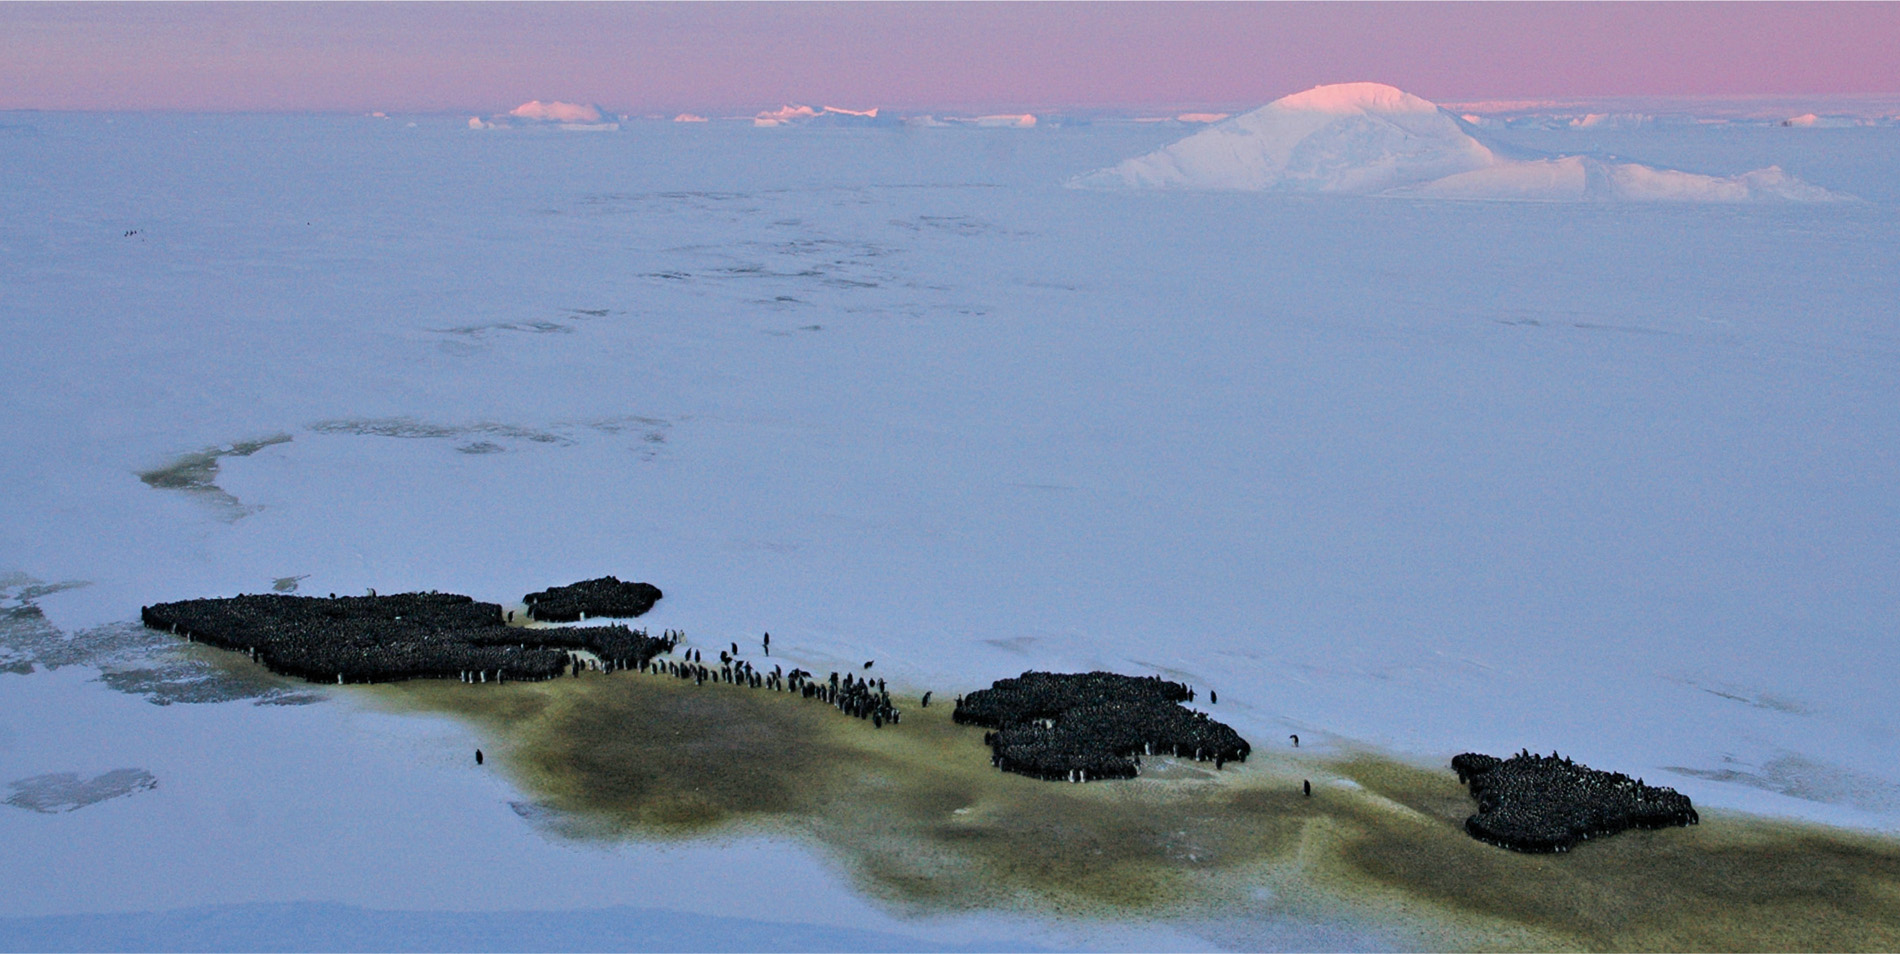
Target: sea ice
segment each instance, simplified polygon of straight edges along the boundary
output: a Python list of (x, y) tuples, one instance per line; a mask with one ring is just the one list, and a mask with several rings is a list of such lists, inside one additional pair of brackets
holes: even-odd
[[(138, 607), (160, 601), (264, 592), (288, 578), (305, 594), (439, 589), (504, 602), (550, 582), (615, 574), (666, 590), (643, 623), (719, 644), (772, 632), (774, 656), (819, 672), (872, 660), (894, 687), (962, 693), (1029, 669), (1155, 674), (1220, 693), (1218, 716), (1261, 750), (1297, 731), (1314, 757), (1365, 746), (1435, 766), (1461, 751), (1553, 750), (1679, 789), (1703, 809), (1745, 809), (1876, 830), (1900, 829), (1900, 543), (1900, 398), (1891, 303), (1900, 299), (1900, 126), (1797, 129), (1761, 124), (1466, 124), (1395, 92), (1226, 119), (1206, 143), (1114, 174), (1115, 181), (1214, 182), (1229, 158), (1267, 193), (1063, 188), (1073, 177), (1169, 146), (1177, 124), (755, 128), (745, 123), (638, 122), (588, 136), (475, 133), (464, 118), (21, 114), (0, 129), (0, 326), (9, 359), (0, 392), (0, 781), (142, 766), (161, 787), (73, 812), (0, 811), (2, 913), (22, 917), (279, 901), (485, 912), (646, 905), (725, 915), (902, 933), (906, 922), (865, 900), (810, 851), (761, 840), (593, 850), (554, 842), (508, 806), (533, 796), (472, 765), (473, 729), (379, 711), (330, 688), (322, 704), (253, 706), (281, 682), (229, 694), (143, 690), (213, 676), (211, 665), (136, 629)], [(1631, 163), (1630, 190), (1785, 189), (1798, 180), (1863, 202), (1376, 202), (1350, 192), (1468, 181), (1472, 194), (1566, 190)], [(1075, 935), (1014, 922), (953, 936), (1068, 944)]]

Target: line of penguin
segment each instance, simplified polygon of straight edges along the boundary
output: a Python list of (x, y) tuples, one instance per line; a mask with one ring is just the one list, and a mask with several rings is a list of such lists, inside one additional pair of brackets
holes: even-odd
[[(796, 695), (803, 699), (822, 702), (849, 716), (870, 722), (877, 729), (902, 722), (902, 710), (894, 705), (885, 680), (834, 671), (823, 681), (807, 670), (775, 664), (770, 671), (761, 670), (740, 655), (738, 643), (733, 641), (727, 649), (718, 651), (717, 666), (706, 662), (701, 649), (687, 649), (678, 659), (643, 659), (635, 668), (638, 672), (673, 678), (701, 685), (711, 682)], [(683, 631), (667, 630), (662, 638), (670, 652), (684, 637)], [(765, 654), (770, 655), (770, 633), (765, 633), (761, 644)], [(573, 674), (579, 675), (582, 667), (577, 658)], [(926, 692), (921, 703), (926, 707), (931, 694)], [(867, 661), (863, 668), (868, 671), (876, 661)]]

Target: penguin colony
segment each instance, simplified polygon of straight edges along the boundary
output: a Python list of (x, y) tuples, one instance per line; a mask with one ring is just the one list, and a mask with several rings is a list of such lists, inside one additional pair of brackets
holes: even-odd
[(1626, 775), (1594, 770), (1557, 755), (1533, 755), (1526, 750), (1506, 760), (1478, 753), (1464, 753), (1452, 759), (1452, 767), (1478, 803), (1478, 812), (1467, 819), (1465, 829), (1472, 837), (1497, 846), (1527, 853), (1562, 852), (1589, 838), (1614, 834), (1629, 828), (1651, 829), (1700, 823), (1689, 798), (1670, 788), (1649, 786)]
[(580, 670), (582, 659), (571, 650), (587, 650), (608, 670), (634, 668), (671, 649), (678, 637), (655, 638), (622, 625), (532, 629), (508, 626), (501, 606), (454, 594), (409, 593), (384, 596), (322, 598), (267, 594), (161, 603), (141, 608), (144, 625), (245, 654), (275, 672), (317, 682), (358, 683), (433, 678), (480, 682), (550, 679)]
[(644, 582), (623, 582), (611, 575), (597, 579), (585, 581), (528, 594), (523, 599), (530, 617), (538, 621), (555, 622), (573, 622), (592, 617), (609, 617), (624, 618), (637, 617), (648, 611), (663, 595), (659, 588)]
[[(826, 704), (879, 728), (902, 721), (884, 681), (836, 671), (823, 680), (803, 669), (761, 671), (739, 656), (736, 642), (711, 666), (696, 649), (669, 660), (685, 633), (669, 630), (657, 638), (623, 625), (524, 629), (509, 625), (500, 605), (434, 592), (325, 598), (266, 594), (160, 603), (141, 608), (144, 625), (247, 655), (274, 672), (319, 682), (358, 683), (453, 677), (469, 683), (545, 680), (584, 672), (630, 670), (704, 684), (709, 681), (792, 694)], [(1031, 671), (958, 698), (951, 718), (959, 724), (985, 727), (994, 767), (1043, 780), (1078, 782), (1138, 776), (1142, 755), (1166, 754), (1221, 764), (1245, 759), (1251, 748), (1232, 728), (1182, 705), (1196, 695), (1184, 684), (1104, 672), (1065, 674)], [(1452, 759), (1452, 767), (1477, 802), (1478, 811), (1465, 822), (1466, 833), (1483, 842), (1524, 853), (1564, 852), (1584, 840), (1624, 831), (1699, 824), (1690, 799), (1674, 790), (1526, 750), (1508, 759), (1468, 752)], [(639, 615), (661, 597), (658, 588), (607, 577), (528, 595), (531, 616), (546, 620)]]
[[(388, 682), (422, 678), (458, 678), (465, 682), (540, 681), (590, 670), (609, 672), (628, 670), (673, 677), (703, 685), (709, 681), (792, 693), (825, 703), (879, 728), (902, 721), (885, 682), (834, 672), (825, 681), (802, 669), (762, 671), (739, 657), (737, 644), (720, 653), (717, 667), (705, 662), (701, 650), (687, 650), (678, 660), (658, 658), (675, 652), (685, 633), (668, 630), (658, 638), (622, 625), (523, 629), (508, 625), (501, 606), (454, 594), (412, 593), (383, 596), (318, 598), (271, 594), (160, 603), (141, 609), (144, 625), (245, 654), (275, 672), (319, 682), (353, 683)], [(529, 595), (531, 613), (553, 603), (557, 614), (589, 615), (649, 609), (660, 590), (647, 584), (626, 584), (609, 577)], [(599, 659), (597, 663), (570, 651), (586, 650)]]
[(1141, 756), (1161, 754), (1215, 762), (1217, 769), (1228, 761), (1244, 761), (1251, 746), (1230, 727), (1180, 704), (1195, 698), (1188, 686), (1154, 677), (1135, 677), (1099, 671), (1083, 674), (1062, 674), (1030, 671), (960, 698), (952, 715), (955, 722), (993, 729), (985, 736), (995, 767), (1040, 779), (1077, 782), (1138, 776)]

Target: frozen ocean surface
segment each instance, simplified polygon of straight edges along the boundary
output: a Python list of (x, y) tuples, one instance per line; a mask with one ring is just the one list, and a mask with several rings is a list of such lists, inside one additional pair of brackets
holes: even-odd
[[(445, 589), (497, 601), (604, 572), (658, 583), (668, 595), (642, 622), (715, 643), (769, 632), (813, 667), (871, 658), (893, 683), (949, 694), (1030, 668), (1160, 672), (1221, 693), (1218, 715), (1261, 746), (1296, 731), (1322, 752), (1372, 748), (1430, 765), (1465, 751), (1553, 750), (1679, 788), (1701, 804), (1892, 832), (1900, 822), (1900, 399), (1900, 127), (1718, 126), (1486, 130), (1496, 143), (1728, 176), (1771, 165), (1857, 202), (1760, 206), (1476, 203), (1369, 197), (1101, 192), (1063, 188), (1069, 178), (1156, 150), (1192, 130), (1168, 124), (870, 129), (631, 123), (612, 133), (468, 129), (463, 118), (13, 114), (0, 117), (0, 396), (0, 786), (140, 778), (123, 793), (55, 813), (0, 805), (0, 939), (35, 948), (70, 915), (99, 915), (84, 946), (113, 947), (182, 909), (261, 912), (218, 940), (180, 935), (179, 946), (264, 947), (253, 927), (344, 910), (463, 912), (583, 911), (606, 931), (700, 914), (723, 948), (747, 948), (763, 923), (800, 925), (809, 946), (1200, 947), (1211, 942), (1166, 926), (898, 915), (860, 896), (816, 854), (771, 838), (585, 848), (547, 837), (509, 806), (523, 795), (465, 762), (479, 738), (452, 721), (386, 714), (337, 695), (264, 686), (201, 692), (204, 664), (129, 627), (143, 603), (291, 587), (304, 593)], [(361, 947), (480, 947), (469, 935), (422, 936), (387, 918)], [(1404, 946), (1404, 940), (1340, 934), (1326, 946)], [(1317, 946), (1309, 926), (1289, 925), (1285, 946)]]

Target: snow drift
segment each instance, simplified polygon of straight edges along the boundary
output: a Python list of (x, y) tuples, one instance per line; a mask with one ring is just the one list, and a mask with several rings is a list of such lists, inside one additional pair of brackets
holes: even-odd
[(1689, 202), (1824, 201), (1844, 197), (1799, 180), (1776, 167), (1723, 177), (1575, 156), (1528, 160), (1503, 157), (1471, 134), (1472, 125), (1424, 99), (1380, 83), (1351, 83), (1316, 87), (1220, 123), (1156, 151), (1071, 179), (1069, 185), (1082, 188), (1388, 195), (1425, 198), (1548, 201), (1685, 201)]

